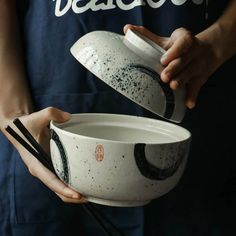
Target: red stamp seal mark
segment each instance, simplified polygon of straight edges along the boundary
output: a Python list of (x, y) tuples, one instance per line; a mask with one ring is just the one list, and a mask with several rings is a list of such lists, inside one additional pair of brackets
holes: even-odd
[(96, 146), (95, 153), (96, 160), (100, 162), (104, 159), (104, 150), (103, 146), (99, 144), (99, 145)]

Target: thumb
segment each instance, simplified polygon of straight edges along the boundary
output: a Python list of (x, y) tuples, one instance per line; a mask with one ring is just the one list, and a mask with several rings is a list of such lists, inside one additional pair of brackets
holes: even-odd
[(138, 32), (151, 40), (157, 44), (165, 49), (166, 49), (166, 46), (168, 38), (159, 36), (156, 34), (152, 32), (146, 28), (142, 26), (139, 26), (128, 24), (124, 26), (123, 30), (126, 35), (126, 33), (128, 30), (129, 29), (134, 30)]
[(38, 125), (42, 127), (42, 126), (46, 126), (51, 122), (49, 121), (54, 121), (58, 123), (61, 123), (66, 121), (70, 119), (71, 115), (70, 113), (62, 111), (62, 110), (52, 107), (48, 107), (40, 111), (36, 112), (33, 115), (32, 113), (33, 118), (37, 119), (37, 121)]

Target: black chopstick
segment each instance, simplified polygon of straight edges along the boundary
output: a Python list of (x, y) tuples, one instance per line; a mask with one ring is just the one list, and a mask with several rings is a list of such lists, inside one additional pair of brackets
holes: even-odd
[[(27, 129), (17, 117), (13, 122), (14, 124), (29, 142), (28, 144), (14, 129), (12, 129), (9, 125), (4, 129), (14, 138), (27, 150), (46, 167), (55, 174), (56, 174), (55, 169), (54, 171), (53, 165), (49, 156), (43, 149), (39, 143), (38, 143)], [(89, 213), (97, 223), (103, 230), (106, 235), (107, 236), (125, 236), (120, 230), (115, 227), (115, 225), (110, 222), (105, 216), (100, 213), (98, 209), (94, 208), (91, 203), (84, 203), (86, 204), (82, 204), (87, 213)]]
[(16, 126), (27, 139), (31, 144), (33, 146), (46, 162), (52, 166), (51, 158), (49, 156), (34, 138), (31, 134), (17, 117), (13, 122)]
[(54, 173), (55, 173), (55, 171), (52, 165), (48, 162), (46, 158), (43, 158), (41, 154), (39, 153), (27, 143), (24, 139), (9, 126), (8, 126), (4, 129), (14, 138), (27, 150), (37, 159), (46, 167), (51, 171)]
[(94, 218), (103, 230), (106, 235), (107, 236), (124, 236), (126, 235), (122, 232), (109, 220), (96, 208), (90, 203), (84, 203), (86, 204), (82, 204), (84, 208), (87, 212), (88, 213)]

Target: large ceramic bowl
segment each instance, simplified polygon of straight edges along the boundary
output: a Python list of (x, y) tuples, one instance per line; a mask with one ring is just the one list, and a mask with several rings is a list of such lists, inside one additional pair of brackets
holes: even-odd
[(175, 187), (182, 175), (187, 159), (190, 142), (190, 133), (185, 129), (174, 124), (158, 120), (140, 117), (123, 115), (103, 114), (92, 114), (74, 114), (70, 121), (60, 124), (51, 121), (51, 142), (50, 140), (52, 162), (57, 173), (60, 179), (70, 186), (84, 195), (89, 201), (106, 205), (119, 206), (138, 206), (146, 204), (153, 199), (160, 197)]
[(159, 46), (147, 38), (129, 29), (125, 36), (116, 33), (105, 31), (94, 31), (87, 34), (82, 37), (75, 43), (71, 49), (71, 52), (76, 59), (97, 77), (110, 86), (131, 100), (154, 113), (174, 122), (181, 122), (185, 114), (185, 107), (184, 103), (185, 95), (185, 88), (183, 87), (174, 91), (170, 89), (169, 85), (162, 82), (159, 76), (163, 68), (160, 62), (161, 57), (165, 51)]

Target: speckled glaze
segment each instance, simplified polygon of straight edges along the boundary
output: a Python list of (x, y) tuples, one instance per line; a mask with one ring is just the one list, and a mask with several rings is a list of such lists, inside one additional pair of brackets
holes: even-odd
[(71, 48), (71, 52), (76, 59), (95, 75), (107, 84), (131, 100), (145, 108), (167, 119), (175, 122), (179, 122), (183, 119), (185, 112), (184, 97), (185, 99), (185, 89), (183, 88), (174, 91), (169, 88), (169, 86), (161, 81), (159, 76), (163, 68), (160, 62), (160, 57), (164, 54), (164, 50), (149, 40), (133, 31), (129, 30), (125, 37), (123, 36), (112, 32), (104, 31), (93, 31), (80, 38)]
[(157, 120), (139, 117), (123, 115), (84, 113), (82, 114), (73, 114), (71, 120), (62, 124), (58, 124), (51, 122), (51, 139), (50, 144), (52, 161), (57, 174), (61, 180), (84, 195), (90, 201), (105, 205), (120, 206), (138, 206), (146, 204), (153, 199), (163, 195), (175, 187), (182, 175), (187, 159), (191, 136), (189, 132), (181, 127), (170, 123)]

